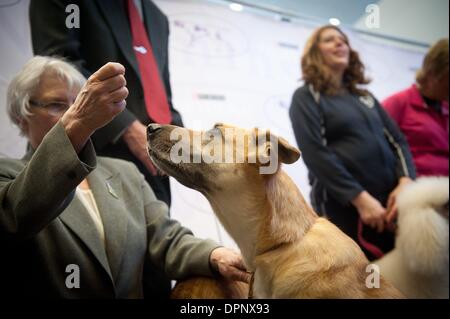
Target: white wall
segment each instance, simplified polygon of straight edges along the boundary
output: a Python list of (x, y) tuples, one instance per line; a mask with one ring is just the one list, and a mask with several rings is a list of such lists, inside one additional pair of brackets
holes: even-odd
[(31, 42), (28, 19), (28, 10), (29, 0), (24, 0), (20, 1), (14, 0), (1, 0), (0, 3), (0, 156), (6, 156), (20, 157), (23, 155), (26, 145), (24, 138), (19, 137), (19, 130), (11, 124), (6, 114), (6, 89), (9, 82), (14, 75), (19, 71), (21, 66), (32, 56)]

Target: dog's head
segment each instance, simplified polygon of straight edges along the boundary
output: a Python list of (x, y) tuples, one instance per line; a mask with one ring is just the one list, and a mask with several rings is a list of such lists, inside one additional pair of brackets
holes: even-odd
[(272, 134), (268, 131), (257, 129), (247, 130), (224, 124), (216, 124), (210, 131), (195, 131), (168, 125), (150, 124), (147, 129), (148, 151), (151, 158), (157, 167), (186, 186), (203, 192), (207, 191), (222, 190), (222, 186), (233, 187), (247, 181), (273, 174), (278, 171), (280, 163), (292, 164), (300, 158), (300, 151), (291, 145), (285, 140)]

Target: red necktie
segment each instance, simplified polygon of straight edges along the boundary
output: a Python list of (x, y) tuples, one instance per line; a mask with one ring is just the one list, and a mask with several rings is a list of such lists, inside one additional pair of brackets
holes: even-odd
[(138, 63), (144, 95), (145, 103), (148, 115), (155, 123), (164, 124), (171, 124), (172, 116), (170, 111), (165, 89), (158, 70), (152, 47), (143, 22), (135, 5), (133, 0), (128, 0), (128, 10), (132, 36), (132, 44)]

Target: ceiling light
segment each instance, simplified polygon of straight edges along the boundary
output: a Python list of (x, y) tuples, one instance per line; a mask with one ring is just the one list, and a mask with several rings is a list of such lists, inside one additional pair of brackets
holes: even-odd
[(330, 24), (334, 26), (339, 26), (341, 23), (339, 19), (335, 18), (330, 18), (329, 21)]
[(244, 7), (240, 4), (236, 3), (231, 3), (229, 6), (231, 10), (238, 12), (239, 12), (243, 11)]

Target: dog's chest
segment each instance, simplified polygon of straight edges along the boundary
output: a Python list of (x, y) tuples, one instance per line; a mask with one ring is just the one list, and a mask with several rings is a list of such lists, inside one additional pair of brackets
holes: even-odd
[(259, 299), (270, 299), (274, 297), (272, 292), (270, 288), (270, 283), (264, 278), (268, 278), (268, 277), (264, 275), (263, 271), (259, 270), (258, 269), (255, 273), (254, 277), (253, 290), (253, 294), (254, 298)]

